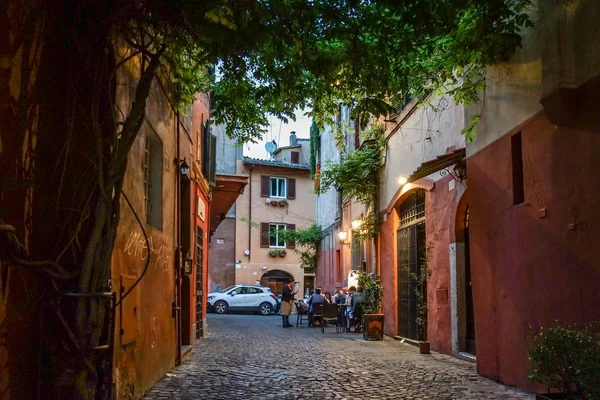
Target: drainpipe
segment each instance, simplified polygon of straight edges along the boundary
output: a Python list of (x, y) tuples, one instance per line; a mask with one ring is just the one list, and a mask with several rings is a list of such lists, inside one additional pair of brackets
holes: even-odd
[(175, 317), (176, 333), (176, 365), (181, 364), (182, 327), (181, 310), (182, 297), (181, 294), (182, 287), (181, 264), (182, 261), (181, 246), (181, 171), (179, 166), (180, 160), (180, 115), (178, 110), (176, 113), (176, 197), (176, 213), (175, 217), (176, 221), (176, 246), (175, 269), (175, 301), (173, 305), (173, 316)]
[(248, 189), (249, 194), (248, 198), (249, 212), (248, 235), (248, 251), (249, 249), (248, 261), (250, 261), (252, 253), (251, 248), (251, 233), (252, 225), (251, 227), (252, 215), (252, 172), (254, 167), (254, 163), (250, 165), (249, 178), (249, 191)]

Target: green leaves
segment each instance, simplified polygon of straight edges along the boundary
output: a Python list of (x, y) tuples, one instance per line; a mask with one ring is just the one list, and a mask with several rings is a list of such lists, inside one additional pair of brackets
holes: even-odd
[[(279, 238), (286, 242), (295, 242), (296, 246), (293, 251), (300, 256), (301, 261), (301, 265), (306, 273), (312, 273), (316, 271), (317, 259), (316, 251), (322, 238), (322, 231), (320, 226), (314, 224), (309, 227), (310, 228), (278, 231)], [(274, 237), (274, 232), (271, 232), (271, 237)]]
[[(309, 108), (319, 127), (335, 115), (340, 101), (353, 109), (352, 117), (366, 123), (371, 115), (386, 115), (394, 110), (388, 100), (401, 93), (419, 96), (431, 91), (452, 95), (458, 103), (473, 103), (486, 84), (481, 73), (485, 66), (504, 60), (521, 42), (521, 30), (533, 25), (526, 12), (531, 0), (416, 0), (412, 1), (296, 0), (150, 0), (135, 14), (135, 26), (167, 47), (166, 59), (176, 77), (177, 102), (189, 102), (194, 90), (211, 91), (214, 99), (213, 115), (216, 122), (226, 124), (228, 134), (239, 142), (258, 141), (268, 128), (268, 112), (284, 120), (291, 119), (295, 108)], [(205, 71), (214, 65), (217, 71), (213, 79)]]
[(349, 198), (353, 198), (362, 203), (368, 205), (372, 205), (378, 189), (381, 150), (385, 147), (385, 141), (379, 140), (372, 143), (352, 152), (343, 154), (339, 163), (328, 160), (324, 169), (321, 173), (321, 192), (325, 191), (332, 186), (336, 186), (343, 194)]
[(584, 399), (596, 399), (600, 398), (600, 339), (600, 334), (592, 334), (594, 324), (589, 324), (583, 327), (574, 325), (567, 325), (548, 328), (542, 328), (528, 339), (529, 359), (531, 366), (529, 377), (532, 381), (547, 385), (548, 389), (553, 389), (572, 394), (576, 393)]
[(361, 270), (358, 275), (358, 285), (362, 287), (365, 294), (365, 298), (362, 306), (365, 314), (374, 314), (380, 312), (383, 289), (379, 276)]

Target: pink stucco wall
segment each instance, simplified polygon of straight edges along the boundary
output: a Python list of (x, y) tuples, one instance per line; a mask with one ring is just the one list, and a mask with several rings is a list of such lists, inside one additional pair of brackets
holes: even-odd
[[(426, 192), (426, 243), (431, 245), (431, 252), (428, 264), (432, 272), (428, 282), (428, 338), (431, 343), (432, 350), (444, 353), (451, 353), (450, 286), (450, 275), (449, 244), (454, 240), (455, 218), (458, 199), (455, 189), (450, 190), (448, 183), (451, 178), (447, 177), (435, 183), (431, 191)], [(412, 192), (408, 191), (398, 198), (394, 209), (387, 216), (381, 227), (380, 243), (381, 259), (381, 275), (384, 288), (383, 305), (385, 316), (385, 333), (392, 336), (398, 334), (397, 275), (397, 233), (399, 218), (396, 208), (400, 206), (404, 200)]]
[[(600, 218), (597, 207), (600, 203), (600, 182), (596, 176), (600, 166), (600, 137), (597, 133), (559, 128), (550, 123), (541, 112), (474, 155), (468, 158), (468, 168), (470, 191), (470, 216), (471, 258), (477, 341), (477, 364), (479, 373), (524, 388), (534, 388), (527, 378), (528, 368), (526, 341), (531, 327), (554, 325), (555, 321), (580, 323), (600, 319), (600, 297), (596, 294), (600, 279), (600, 253), (597, 243), (600, 233)], [(517, 206), (512, 203), (511, 134), (522, 132), (525, 201)]]

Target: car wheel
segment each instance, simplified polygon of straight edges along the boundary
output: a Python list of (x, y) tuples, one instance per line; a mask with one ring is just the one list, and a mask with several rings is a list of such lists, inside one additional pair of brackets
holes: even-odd
[(215, 312), (219, 314), (222, 314), (227, 312), (228, 306), (226, 302), (222, 301), (217, 301), (213, 306), (214, 313)]
[(261, 303), (259, 307), (259, 313), (262, 315), (270, 315), (272, 311), (272, 305), (266, 302), (262, 303)]

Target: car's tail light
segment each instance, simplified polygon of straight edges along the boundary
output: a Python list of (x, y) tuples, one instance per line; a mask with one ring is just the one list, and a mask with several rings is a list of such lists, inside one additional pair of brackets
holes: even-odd
[(270, 293), (270, 296), (275, 300), (277, 300), (276, 296), (272, 293)]

